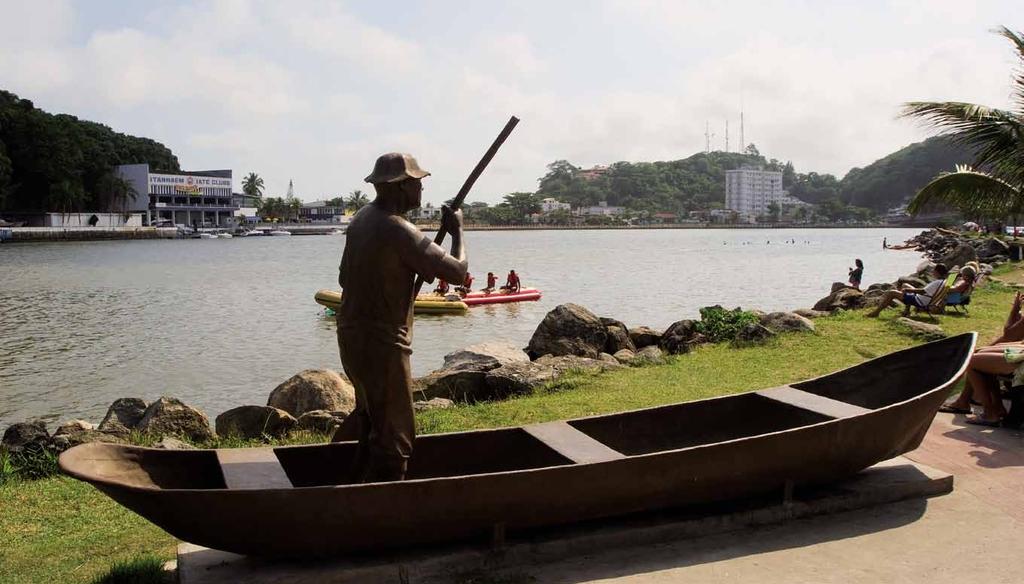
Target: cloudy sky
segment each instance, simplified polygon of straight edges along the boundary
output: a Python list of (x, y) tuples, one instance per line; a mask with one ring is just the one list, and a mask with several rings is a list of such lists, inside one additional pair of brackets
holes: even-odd
[(725, 121), (729, 120), (731, 150), (739, 149), (739, 109), (745, 110), (745, 138), (770, 157), (793, 161), (798, 170), (842, 174), (927, 135), (922, 128), (894, 116), (901, 101), (954, 99), (1006, 106), (1014, 57), (1007, 42), (988, 31), (997, 25), (1024, 28), (1018, 1), (910, 0), (839, 2), (631, 0), (476, 2), (437, 0), (426, 2), (250, 2), (243, 0), (171, 2), (0, 0), (0, 87), (33, 100), (39, 108), (103, 122), (117, 130), (160, 140), (176, 153), (185, 169), (232, 168), (237, 178), (252, 170), (264, 177), (270, 195), (282, 194), (292, 178), (298, 195), (306, 201), (367, 187), (362, 182), (379, 152), (410, 151), (435, 175), (426, 184), (425, 200), (438, 202), (452, 195), (511, 113), (523, 120), (470, 197), (494, 203), (509, 191), (534, 189), (548, 162), (565, 158), (579, 165), (682, 158), (705, 149), (705, 122), (711, 122), (714, 149), (724, 149)]

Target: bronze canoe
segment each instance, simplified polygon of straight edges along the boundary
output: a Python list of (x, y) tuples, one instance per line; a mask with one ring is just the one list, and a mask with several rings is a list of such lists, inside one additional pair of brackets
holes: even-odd
[(355, 443), (248, 449), (170, 451), (100, 443), (80, 445), (60, 455), (62, 470), (88, 483), (180, 539), (207, 547), (256, 556), (287, 557), (327, 556), (485, 537), (499, 523), (511, 532), (658, 509), (718, 502), (782, 489), (788, 480), (797, 485), (831, 482), (916, 448), (953, 383), (963, 374), (977, 337), (970, 333), (893, 353), (819, 378), (770, 389), (632, 411), (530, 426), (418, 436), (407, 481), (369, 484), (341, 484)]

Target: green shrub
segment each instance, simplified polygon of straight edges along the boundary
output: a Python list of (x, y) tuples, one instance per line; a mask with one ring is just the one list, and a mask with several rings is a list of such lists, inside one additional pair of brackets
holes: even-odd
[(9, 455), (9, 462), (13, 469), (13, 474), (25, 480), (35, 480), (58, 475), (60, 471), (56, 454), (40, 446), (30, 445), (20, 452)]
[(755, 313), (739, 309), (727, 310), (719, 306), (700, 308), (701, 319), (696, 325), (696, 330), (702, 334), (711, 342), (719, 342), (732, 341), (742, 329), (751, 324), (756, 324), (760, 321)]

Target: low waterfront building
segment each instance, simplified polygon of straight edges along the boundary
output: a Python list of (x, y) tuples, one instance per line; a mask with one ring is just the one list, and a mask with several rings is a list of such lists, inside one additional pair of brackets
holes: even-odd
[(435, 207), (429, 202), (419, 208), (412, 211), (411, 214), (414, 219), (429, 221), (440, 221), (442, 211), (440, 207)]
[(26, 213), (17, 214), (18, 219), (30, 227), (77, 228), (84, 227), (143, 227), (143, 213), (134, 212), (119, 213), (97, 212), (89, 212), (59, 213), (58, 212)]
[(311, 222), (325, 222), (342, 223), (347, 222), (346, 210), (344, 206), (337, 206), (331, 205), (326, 201), (321, 200), (303, 204), (300, 210), (300, 216), (303, 220)]
[(621, 206), (609, 206), (606, 201), (602, 201), (596, 206), (581, 207), (576, 209), (575, 214), (586, 217), (587, 216), (605, 216), (614, 217), (622, 215), (625, 213), (625, 208)]
[(549, 197), (543, 199), (540, 206), (542, 214), (548, 214), (560, 210), (571, 211), (571, 204), (560, 202), (553, 198)]
[(115, 166), (115, 173), (129, 183), (136, 193), (135, 199), (129, 201), (129, 212), (144, 212), (146, 225), (167, 221), (176, 224), (191, 226), (223, 226), (235, 224), (235, 213), (240, 208), (233, 200), (231, 170), (192, 171), (188, 172), (152, 171), (147, 163)]
[(261, 203), (261, 197), (248, 195), (243, 193), (232, 193), (232, 205), (239, 207), (234, 213), (237, 223), (257, 223), (259, 220), (258, 213), (258, 209)]

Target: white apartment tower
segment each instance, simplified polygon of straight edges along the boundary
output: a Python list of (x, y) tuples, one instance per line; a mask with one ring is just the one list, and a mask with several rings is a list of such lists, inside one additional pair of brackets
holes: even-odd
[(783, 188), (781, 171), (768, 171), (751, 168), (743, 168), (726, 171), (726, 193), (725, 208), (736, 212), (746, 220), (753, 220), (760, 216), (767, 215), (769, 205), (774, 203), (781, 208), (783, 204), (789, 203), (791, 199)]

